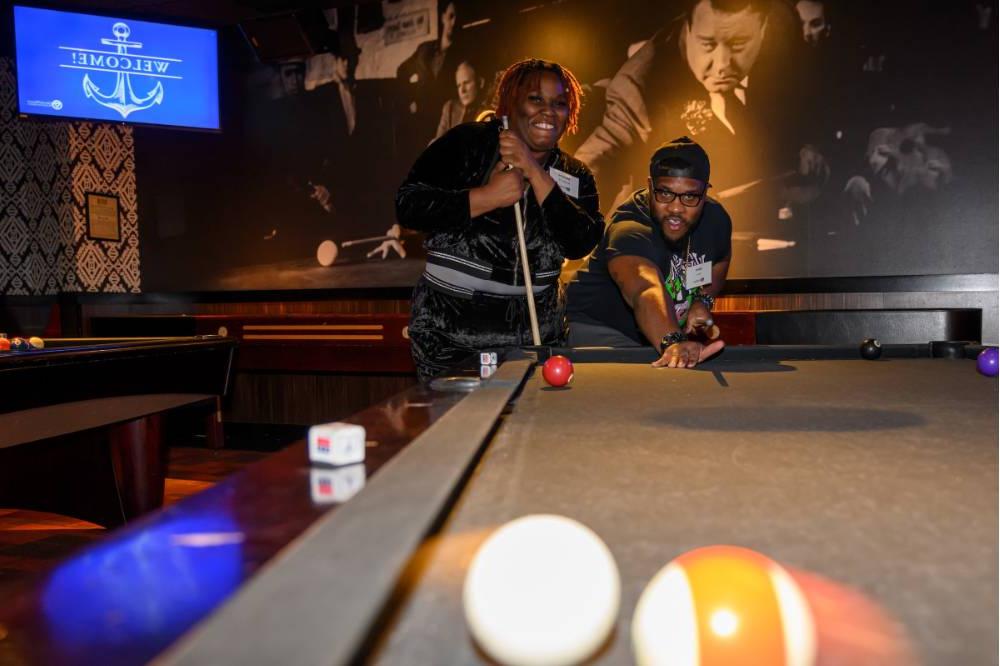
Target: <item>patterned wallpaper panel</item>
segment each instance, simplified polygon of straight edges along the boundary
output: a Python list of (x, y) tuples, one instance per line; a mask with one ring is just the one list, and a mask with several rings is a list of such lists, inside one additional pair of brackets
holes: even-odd
[[(10, 60), (0, 57), (0, 245), (0, 293), (7, 295), (53, 294), (63, 291), (113, 292), (140, 292), (141, 284), (133, 134), (131, 127), (99, 123), (20, 120), (17, 116), (15, 77)], [(120, 207), (121, 238), (120, 242), (88, 239), (85, 200), (86, 192), (117, 195)]]

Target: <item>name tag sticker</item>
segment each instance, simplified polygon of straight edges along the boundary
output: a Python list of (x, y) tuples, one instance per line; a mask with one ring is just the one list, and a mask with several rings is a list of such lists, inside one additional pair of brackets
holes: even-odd
[(685, 272), (685, 286), (688, 290), (705, 285), (711, 284), (712, 278), (711, 270), (712, 268), (712, 261), (707, 261), (699, 264), (687, 265)]
[(552, 167), (550, 167), (549, 172), (551, 176), (561, 190), (567, 195), (574, 198), (579, 198), (579, 178)]

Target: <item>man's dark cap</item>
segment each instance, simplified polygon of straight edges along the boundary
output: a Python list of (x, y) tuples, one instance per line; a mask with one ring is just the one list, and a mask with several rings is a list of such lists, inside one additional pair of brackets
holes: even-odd
[(654, 178), (663, 176), (673, 177), (692, 178), (709, 184), (710, 168), (709, 156), (701, 146), (686, 136), (662, 144), (653, 154), (650, 161), (650, 176)]

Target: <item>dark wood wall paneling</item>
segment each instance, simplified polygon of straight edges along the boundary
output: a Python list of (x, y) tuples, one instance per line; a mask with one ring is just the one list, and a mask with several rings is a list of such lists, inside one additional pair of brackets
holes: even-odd
[(360, 411), (416, 384), (415, 375), (325, 373), (321, 374), (256, 372), (238, 372), (235, 377), (232, 394), (233, 398), (225, 415), (226, 420), (242, 423), (313, 424), (335, 421)]
[[(12, 335), (49, 337), (91, 335), (93, 318), (138, 315), (213, 315), (282, 317), (324, 314), (340, 315), (407, 315), (410, 311), (407, 289), (387, 292), (384, 297), (372, 296), (349, 298), (328, 297), (310, 300), (297, 300), (302, 294), (287, 294), (288, 300), (281, 300), (271, 293), (267, 300), (246, 300), (246, 294), (214, 294), (215, 298), (187, 295), (121, 295), (65, 294), (58, 296), (0, 298), (0, 331)], [(338, 419), (361, 410), (415, 384), (413, 371), (366, 371), (356, 368), (349, 372), (311, 372), (296, 362), (290, 370), (238, 371), (224, 407), (224, 418), (229, 422), (309, 425)], [(288, 354), (288, 345), (276, 347), (275, 354)]]
[[(15, 335), (89, 335), (92, 318), (133, 315), (215, 315), (271, 317), (314, 315), (405, 315), (409, 313), (409, 288), (383, 290), (232, 292), (162, 294), (62, 294), (57, 297), (0, 297), (0, 331)], [(981, 307), (983, 311), (983, 342), (996, 344), (996, 275), (969, 275), (760, 280), (731, 281), (715, 307), (719, 313), (818, 310), (869, 310), (905, 307)], [(342, 418), (413, 384), (416, 380), (411, 372), (313, 372), (274, 368), (267, 371), (239, 371), (226, 412), (227, 420), (242, 422), (309, 424)]]
[(296, 341), (297, 334), (311, 331), (272, 331), (288, 339), (270, 341), (244, 340), (237, 355), (237, 369), (229, 398), (224, 405), (224, 417), (227, 422), (307, 425), (338, 420), (414, 385), (416, 381), (407, 350), (399, 346), (399, 334), (409, 310), (409, 299), (389, 297), (303, 300), (277, 300), (214, 302), (108, 302), (100, 300), (82, 303), (80, 309), (84, 332), (90, 335), (99, 325), (101, 335), (108, 334), (107, 318), (179, 314), (201, 316), (197, 323), (197, 333), (214, 333), (225, 325), (228, 334), (243, 339), (244, 326), (286, 324), (297, 326), (319, 325), (330, 314), (332, 322), (342, 324), (351, 317), (385, 323), (385, 340), (362, 346), (314, 340)]
[(81, 304), (82, 319), (86, 322), (94, 317), (107, 316), (155, 314), (254, 315), (266, 315), (279, 316), (297, 314), (409, 314), (409, 298), (403, 299), (366, 299), (332, 300), (237, 302), (189, 302), (107, 303), (92, 302)]

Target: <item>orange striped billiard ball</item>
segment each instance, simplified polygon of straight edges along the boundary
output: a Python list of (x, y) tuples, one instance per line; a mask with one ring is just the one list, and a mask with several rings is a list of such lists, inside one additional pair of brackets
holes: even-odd
[(678, 557), (658, 572), (643, 591), (632, 620), (632, 639), (637, 662), (641, 666), (695, 666), (738, 665), (811, 666), (816, 660), (816, 633), (813, 618), (804, 595), (790, 574), (776, 562), (752, 550), (733, 546), (710, 546), (690, 551)]

